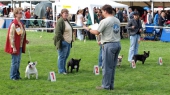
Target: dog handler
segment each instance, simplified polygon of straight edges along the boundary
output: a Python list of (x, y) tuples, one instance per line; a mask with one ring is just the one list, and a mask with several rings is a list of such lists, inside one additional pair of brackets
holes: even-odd
[(138, 12), (134, 12), (134, 18), (129, 21), (127, 27), (128, 30), (130, 35), (130, 46), (128, 60), (131, 64), (132, 58), (135, 54), (138, 54), (138, 49), (140, 37), (140, 33), (142, 32), (142, 25), (140, 20), (139, 19), (139, 13)]
[(6, 42), (5, 51), (6, 52), (10, 54), (11, 54), (12, 58), (11, 68), (10, 73), (10, 77), (12, 80), (16, 80), (21, 79), (19, 70), (21, 57), (21, 53), (25, 53), (26, 46), (26, 42), (28, 45), (29, 41), (27, 40), (26, 39), (26, 32), (24, 28), (24, 26), (20, 20), (22, 17), (22, 8), (16, 8), (14, 11), (14, 16), (15, 18), (10, 25), (9, 29), (8, 30)]
[(73, 39), (73, 29), (70, 23), (67, 18), (68, 18), (69, 11), (66, 9), (62, 9), (61, 12), (61, 16), (58, 20), (55, 28), (54, 45), (55, 45), (58, 51), (58, 73), (63, 74), (67, 74), (66, 71), (66, 67), (65, 69), (66, 63), (66, 61), (70, 53), (70, 51)]
[(121, 49), (120, 40), (120, 21), (115, 17), (114, 16), (115, 12), (112, 11), (112, 7), (109, 5), (104, 5), (102, 8), (102, 13), (105, 18), (99, 24), (99, 26), (97, 30), (92, 30), (89, 28), (84, 26), (85, 29), (89, 31), (93, 34), (98, 35), (101, 33), (101, 44), (103, 45), (102, 50), (102, 56), (103, 62), (102, 60), (103, 70), (103, 74), (102, 85), (95, 88), (99, 90), (101, 89), (112, 90), (114, 89), (114, 82), (115, 68), (117, 64), (117, 61), (119, 53)]

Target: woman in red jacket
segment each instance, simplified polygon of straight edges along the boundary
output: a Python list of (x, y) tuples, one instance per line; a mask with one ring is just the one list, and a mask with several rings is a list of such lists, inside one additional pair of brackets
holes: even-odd
[(141, 21), (142, 19), (145, 25), (147, 21), (146, 17), (147, 19), (147, 11), (144, 11), (144, 13), (141, 18)]
[(24, 26), (21, 22), (20, 20), (22, 17), (22, 8), (16, 8), (14, 11), (14, 16), (15, 18), (10, 25), (9, 29), (8, 30), (6, 42), (5, 51), (6, 52), (10, 54), (11, 54), (12, 58), (11, 68), (10, 73), (10, 77), (12, 80), (16, 80), (21, 79), (19, 70), (21, 57), (21, 53), (25, 53), (26, 42), (28, 45), (29, 41), (26, 40), (26, 32), (24, 28)]

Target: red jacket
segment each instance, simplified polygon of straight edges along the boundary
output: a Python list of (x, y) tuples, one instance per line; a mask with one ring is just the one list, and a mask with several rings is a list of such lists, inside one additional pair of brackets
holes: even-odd
[[(9, 35), (11, 27), (12, 24), (13, 23), (16, 25), (14, 26), (19, 25), (17, 20), (15, 18), (13, 21), (10, 25), (9, 29), (8, 30), (6, 42), (5, 51), (6, 52), (10, 54), (13, 54), (13, 48), (11, 47), (10, 38), (9, 40)], [(17, 52), (16, 54), (17, 56), (20, 52), (20, 47), (21, 35), (18, 35), (15, 30), (15, 38), (14, 36), (15, 42), (14, 41)], [(22, 49), (22, 53), (25, 53), (26, 45), (26, 34), (25, 32), (25, 37), (24, 37)]]
[(26, 11), (25, 14), (26, 19), (32, 18), (31, 17), (30, 11)]
[(142, 17), (141, 17), (145, 24), (146, 24), (147, 20), (147, 13), (145, 16), (143, 13)]

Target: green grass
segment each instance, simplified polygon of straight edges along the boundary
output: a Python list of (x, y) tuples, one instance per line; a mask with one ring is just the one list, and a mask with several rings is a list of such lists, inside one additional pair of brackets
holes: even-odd
[[(100, 70), (100, 75), (97, 76), (93, 74), (93, 66), (97, 65), (98, 61), (99, 47), (95, 41), (89, 41), (83, 42), (76, 40), (73, 44), (70, 55), (68, 59), (73, 58), (80, 58), (82, 59), (80, 63), (80, 69), (78, 73), (74, 72), (73, 74), (69, 74), (65, 75), (58, 74), (57, 63), (57, 51), (53, 44), (53, 33), (39, 32), (27, 32), (27, 39), (31, 42), (27, 46), (26, 54), (22, 54), (21, 64), (20, 69), (21, 76), (23, 79), (18, 81), (14, 81), (10, 80), (9, 76), (11, 60), (11, 56), (4, 52), (4, 48), (6, 37), (7, 30), (2, 30), (1, 28), (0, 33), (0, 68), (1, 66), (0, 73), (1, 71), (0, 78), (0, 95), (169, 95), (170, 91), (170, 69), (169, 71), (170, 66), (169, 61), (170, 61), (169, 57), (170, 51), (170, 43), (166, 43), (158, 41), (155, 42), (151, 41), (141, 41), (139, 49), (139, 53), (143, 53), (143, 49), (144, 50), (150, 51), (150, 57), (146, 61), (143, 66), (141, 62), (137, 62), (137, 68), (133, 69), (129, 67), (129, 62), (127, 61), (129, 46), (129, 39), (125, 39), (121, 40), (122, 49), (120, 54), (124, 56), (121, 68), (116, 68), (115, 83), (115, 90), (111, 91), (103, 90), (96, 90), (95, 87), (101, 85), (102, 76)], [(23, 77), (26, 75), (24, 74), (27, 63), (29, 60), (28, 49), (31, 55), (32, 61), (38, 61), (37, 67), (39, 75), (39, 79), (37, 81), (34, 76), (29, 80)], [(49, 71), (55, 71), (57, 80), (56, 82), (51, 82), (47, 80)], [(163, 65), (161, 66), (157, 64), (159, 56), (163, 58)], [(42, 35), (42, 38), (39, 37)]]

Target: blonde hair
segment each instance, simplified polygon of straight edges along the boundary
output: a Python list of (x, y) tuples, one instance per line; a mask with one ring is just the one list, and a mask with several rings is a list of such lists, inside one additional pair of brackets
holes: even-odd
[(22, 12), (22, 8), (20, 7), (16, 8), (15, 8), (13, 12), (14, 16), (15, 18), (17, 13), (18, 14), (21, 10)]
[(66, 9), (62, 9), (61, 12), (62, 15), (65, 11), (67, 13), (70, 12)]
[(78, 13), (83, 13), (83, 11), (84, 10), (80, 9), (79, 8)]

